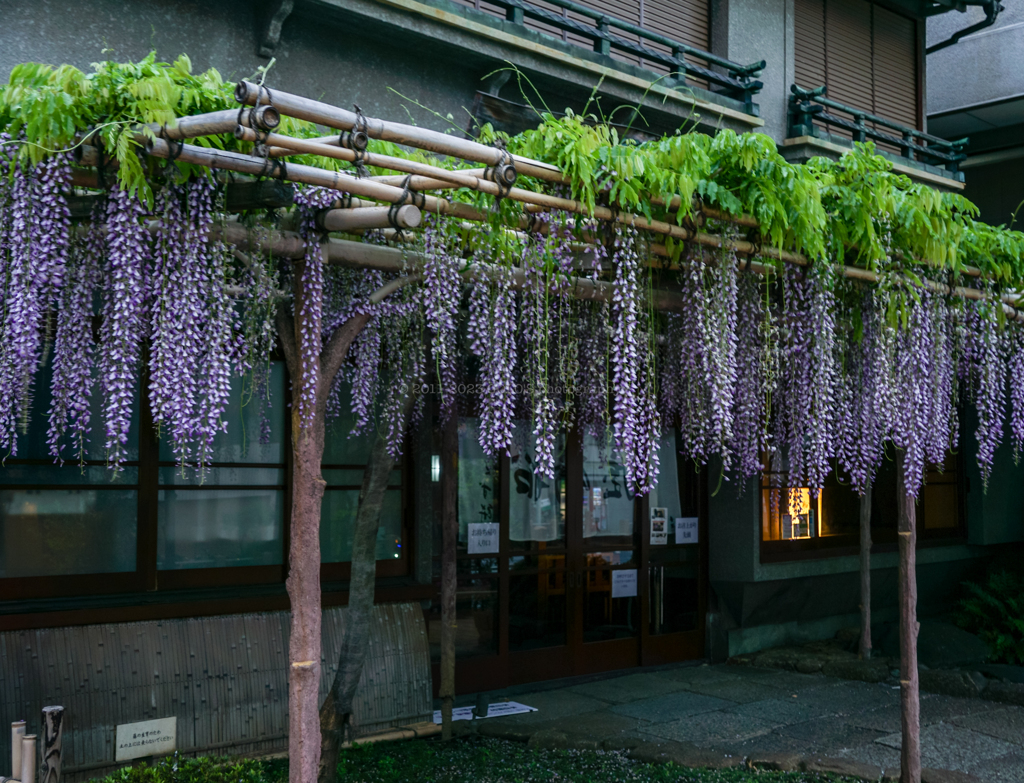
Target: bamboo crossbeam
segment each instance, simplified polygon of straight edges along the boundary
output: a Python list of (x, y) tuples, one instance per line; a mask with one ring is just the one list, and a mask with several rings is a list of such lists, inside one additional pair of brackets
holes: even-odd
[[(353, 112), (281, 91), (263, 89), (244, 79), (236, 85), (235, 98), (239, 103), (247, 105), (265, 104), (272, 105), (282, 114), (348, 132), (361, 122), (368, 137), (474, 161), (493, 167), (503, 164), (506, 153), (498, 148), (419, 127), (367, 117), (361, 117)], [(549, 181), (560, 181), (562, 175), (558, 169), (546, 163), (512, 155), (518, 173)]]
[[(457, 171), (452, 171), (406, 159), (369, 152), (364, 152), (362, 158), (363, 162), (367, 165), (394, 170), (439, 180), (447, 186), (464, 187), (494, 195), (499, 195), (499, 186), (494, 182), (472, 175)], [(286, 136), (270, 132), (266, 138), (266, 144), (290, 149), (298, 153), (316, 155), (351, 162), (356, 160), (357, 154), (354, 150)], [(245, 127), (238, 127), (235, 132), (237, 138), (247, 141), (255, 141), (257, 132)], [(404, 177), (395, 183), (392, 177), (386, 182), (373, 177), (371, 181), (393, 187), (401, 187)], [(410, 181), (410, 187), (418, 191), (426, 189), (415, 187)]]
[(377, 207), (346, 209), (330, 209), (321, 211), (317, 217), (317, 223), (322, 230), (344, 232), (382, 228), (396, 225), (402, 229), (413, 229), (420, 225), (422, 217), (421, 210), (414, 205), (408, 204), (400, 207), (392, 213), (392, 207)]
[(302, 183), (331, 189), (389, 203), (419, 202), (422, 210), (467, 219), (475, 219), (481, 213), (472, 206), (420, 194), (409, 193), (400, 188), (354, 177), (342, 172), (330, 171), (294, 163), (283, 164), (277, 161), (270, 161), (233, 152), (185, 144), (172, 146), (162, 139), (151, 139), (145, 138), (146, 151), (155, 157), (170, 158), (214, 169), (220, 169)]

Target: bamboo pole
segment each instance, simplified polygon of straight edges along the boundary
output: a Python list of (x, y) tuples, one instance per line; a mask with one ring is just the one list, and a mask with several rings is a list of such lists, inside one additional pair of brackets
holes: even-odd
[(919, 625), (917, 618), (916, 547), (916, 499), (907, 493), (905, 465), (906, 452), (898, 449), (896, 456), (899, 552), (898, 570), (899, 604), (901, 723), (901, 783), (921, 783), (920, 707), (917, 644)]
[(872, 483), (868, 482), (863, 495), (859, 497), (860, 547), (860, 602), (861, 630), (859, 642), (859, 658), (863, 660), (871, 659), (872, 646), (871, 631), (871, 549), (872, 545), (871, 528)]
[[(298, 164), (282, 164), (231, 152), (182, 144), (173, 148), (163, 139), (150, 139), (143, 136), (142, 140), (151, 156), (167, 158), (171, 157), (215, 169), (221, 169), (259, 176), (267, 176), (329, 188), (377, 200), (398, 203), (414, 199), (413, 195), (397, 187)], [(678, 226), (633, 215), (618, 213), (606, 207), (597, 207), (593, 217), (635, 227), (705, 246), (723, 248), (742, 255), (759, 255), (803, 266), (809, 265), (808, 259), (800, 254), (759, 246), (745, 240), (731, 240)], [(419, 194), (424, 209), (468, 220), (483, 220), (482, 213), (470, 205)], [(923, 284), (932, 291), (977, 300), (990, 298), (984, 291), (958, 286), (952, 287), (926, 279)], [(578, 201), (547, 196), (547, 205), (552, 208), (587, 214)], [(878, 282), (878, 275), (870, 270), (844, 266), (839, 269), (845, 277), (872, 282)], [(1014, 319), (1022, 318), (1013, 305), (1017, 298), (1012, 295), (1001, 295), (1004, 313)], [(521, 189), (512, 188), (510, 193)]]
[[(441, 182), (448, 186), (464, 187), (498, 196), (500, 189), (498, 183), (461, 171), (453, 171), (402, 158), (364, 151), (360, 159), (367, 165), (394, 170)], [(333, 146), (274, 133), (268, 133), (266, 143), (293, 150), (298, 153), (316, 155), (351, 162), (357, 159), (357, 151), (345, 147)], [(236, 137), (245, 141), (254, 141), (257, 133), (250, 128), (238, 127), (235, 133)], [(372, 178), (371, 181), (393, 187), (402, 187), (404, 178), (394, 183), (394, 178), (388, 177), (386, 183), (380, 178)], [(511, 169), (511, 181), (505, 181), (509, 187), (515, 180), (515, 172)], [(414, 186), (410, 183), (410, 187), (417, 190), (428, 189)]]
[(21, 739), (21, 762), (19, 780), (23, 783), (36, 783), (36, 772), (37, 768), (36, 757), (36, 743), (37, 737), (33, 734), (25, 734)]
[[(507, 153), (495, 147), (414, 126), (374, 118), (362, 117), (353, 112), (281, 91), (263, 89), (243, 79), (236, 87), (235, 99), (244, 105), (269, 104), (285, 115), (345, 131), (352, 131), (359, 122), (369, 137), (481, 163), (492, 167), (502, 165), (506, 160)], [(555, 166), (519, 156), (512, 156), (517, 172), (547, 181), (561, 181), (562, 174)]]
[(317, 216), (317, 223), (322, 230), (343, 232), (369, 229), (384, 228), (395, 225), (402, 229), (413, 229), (420, 225), (422, 217), (421, 211), (416, 205), (408, 204), (395, 210), (391, 207), (378, 207), (351, 209), (329, 209), (321, 211)]
[(26, 734), (26, 723), (23, 719), (11, 723), (11, 777), (16, 780), (21, 773), (21, 761), (22, 747), (21, 740)]

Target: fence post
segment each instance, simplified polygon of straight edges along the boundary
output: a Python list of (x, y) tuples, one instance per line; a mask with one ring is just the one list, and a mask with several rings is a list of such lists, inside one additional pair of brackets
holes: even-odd
[(46, 706), (42, 711), (43, 740), (42, 747), (42, 762), (40, 772), (40, 783), (59, 783), (61, 772), (64, 707), (60, 706)]

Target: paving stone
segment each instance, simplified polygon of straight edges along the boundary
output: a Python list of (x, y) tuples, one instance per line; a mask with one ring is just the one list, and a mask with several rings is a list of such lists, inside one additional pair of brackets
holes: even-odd
[(534, 733), (528, 740), (528, 747), (538, 749), (563, 749), (569, 747), (569, 738), (565, 733), (554, 729), (543, 729)]
[(720, 711), (706, 713), (648, 727), (645, 731), (652, 735), (673, 741), (689, 741), (699, 744), (731, 743), (745, 740), (768, 733), (777, 725), (757, 718)]
[(983, 698), (1000, 702), (1024, 706), (1024, 684), (1014, 682), (990, 681), (986, 686), (983, 692)]
[(779, 724), (803, 722), (822, 715), (828, 714), (829, 709), (825, 707), (791, 697), (790, 699), (783, 699), (779, 698), (753, 702), (732, 707), (731, 711), (740, 714), (775, 722)]
[(538, 723), (557, 718), (579, 715), (603, 709), (609, 706), (606, 702), (566, 690), (550, 690), (531, 693), (515, 697), (515, 701), (536, 708), (535, 712), (489, 719), (481, 722), (499, 721), (517, 724), (527, 724)]
[[(992, 737), (946, 723), (942, 723), (931, 726), (923, 727), (921, 731), (921, 743), (922, 765), (939, 769), (951, 769), (972, 772), (975, 767), (987, 760), (1011, 753), (1020, 748)], [(893, 734), (877, 739), (876, 743), (888, 746), (898, 750), (901, 746), (901, 734)]]
[(865, 710), (851, 714), (848, 719), (851, 725), (883, 732), (887, 734), (897, 732), (901, 729), (901, 719), (899, 701), (879, 708)]
[(974, 768), (973, 773), (987, 783), (1020, 783), (1024, 778), (1024, 754), (1017, 752), (1007, 755), (987, 760)]
[(955, 725), (1017, 745), (1024, 746), (1024, 708), (1014, 707), (1007, 707), (956, 718), (952, 721)]
[(661, 695), (684, 689), (688, 683), (655, 674), (634, 674), (607, 680), (593, 682), (571, 687), (567, 691), (613, 703), (625, 703)]
[(662, 723), (693, 715), (719, 710), (734, 706), (734, 702), (685, 691), (681, 691), (677, 693), (616, 706), (610, 709), (614, 713), (640, 719), (650, 723)]
[(898, 692), (882, 685), (857, 682), (838, 682), (834, 680), (826, 680), (826, 684), (816, 688), (810, 688), (797, 692), (795, 702), (814, 705), (823, 710), (823, 714), (851, 714), (888, 705), (898, 704)]
[(921, 698), (921, 719), (922, 725), (928, 725), (948, 721), (961, 716), (992, 710), (993, 704), (980, 699), (961, 698), (938, 694), (922, 693)]
[(548, 722), (536, 725), (536, 729), (551, 728), (565, 732), (571, 740), (587, 738), (599, 741), (619, 736), (634, 735), (638, 733), (641, 721), (635, 718), (618, 715), (603, 709), (603, 711), (555, 719)]
[(919, 671), (920, 690), (928, 692), (958, 697), (971, 698), (979, 696), (980, 690), (978, 684), (969, 673), (957, 670), (941, 669), (923, 669)]
[(885, 661), (875, 661), (871, 660), (865, 661), (855, 659), (851, 660), (833, 660), (825, 664), (822, 671), (826, 676), (847, 680), (854, 680), (872, 683), (881, 683), (887, 681), (890, 677), (888, 665)]
[(798, 771), (803, 760), (803, 756), (798, 753), (763, 753), (751, 755), (748, 759), (748, 764), (751, 768), (759, 770), (791, 772)]
[(866, 780), (875, 781), (879, 780), (883, 771), (881, 767), (847, 758), (836, 758), (823, 757), (819, 758), (812, 758), (806, 761), (801, 765), (804, 771), (830, 773), (861, 778)]
[(779, 732), (805, 742), (808, 751), (814, 753), (828, 753), (873, 742), (881, 737), (886, 736), (883, 732), (851, 725), (845, 718), (822, 718), (782, 727)]
[(900, 750), (876, 743), (835, 752), (835, 756), (849, 758), (879, 767), (883, 770), (883, 780), (888, 774), (898, 780), (900, 775)]
[(748, 681), (744, 678), (706, 682), (696, 682), (689, 685), (688, 690), (738, 703), (745, 703), (773, 698), (778, 696), (778, 689), (763, 683)]
[(927, 768), (922, 768), (921, 775), (921, 779), (922, 783), (983, 783), (982, 779), (970, 774), (958, 771), (941, 769)]

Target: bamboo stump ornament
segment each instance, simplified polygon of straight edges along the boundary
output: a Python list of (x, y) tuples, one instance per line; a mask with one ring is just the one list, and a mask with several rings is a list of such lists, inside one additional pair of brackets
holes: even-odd
[(11, 778), (16, 780), (21, 773), (22, 745), (22, 740), (26, 734), (26, 722), (22, 720), (12, 722), (11, 727)]
[(43, 708), (42, 713), (43, 733), (42, 760), (39, 783), (59, 783), (61, 774), (64, 707), (60, 706), (49, 706)]
[(36, 762), (36, 735), (30, 734), (25, 734), (21, 739), (21, 759), (19, 780), (23, 783), (36, 783), (36, 771), (37, 767)]
[(917, 642), (919, 627), (916, 614), (917, 604), (916, 561), (916, 500), (907, 494), (905, 475), (905, 451), (897, 451), (896, 461), (897, 483), (899, 552), (898, 581), (899, 586), (901, 719), (902, 734), (901, 749), (901, 783), (921, 783), (919, 678), (917, 655)]

